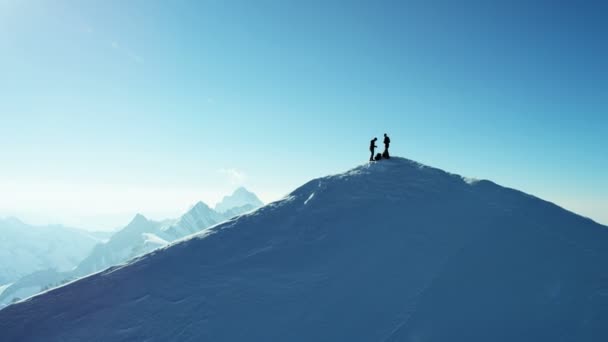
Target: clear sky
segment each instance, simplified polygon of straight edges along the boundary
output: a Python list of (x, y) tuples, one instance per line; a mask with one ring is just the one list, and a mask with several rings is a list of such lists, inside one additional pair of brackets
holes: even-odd
[(177, 216), (198, 200), (213, 204), (238, 185), (244, 185), (267, 201), (275, 200), (312, 178), (343, 171), (367, 160), (369, 139), (387, 132), (392, 137), (392, 153), (470, 177), (486, 178), (536, 195), (608, 225), (608, 3), (572, 1), (264, 1), (133, 1), (66, 1), (0, 0), (0, 216), (12, 215), (34, 223), (52, 222), (104, 230), (124, 225), (137, 212), (156, 219)]

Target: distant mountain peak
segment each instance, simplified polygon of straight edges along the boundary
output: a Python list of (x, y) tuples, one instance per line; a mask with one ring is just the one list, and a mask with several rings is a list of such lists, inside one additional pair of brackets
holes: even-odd
[(191, 209), (190, 211), (195, 210), (211, 210), (211, 209), (207, 204), (202, 201), (198, 201)]
[(248, 190), (244, 187), (240, 186), (229, 196), (224, 196), (222, 200), (214, 207), (217, 212), (224, 213), (229, 211), (232, 209), (246, 206), (250, 206), (256, 208), (264, 205), (264, 203), (252, 192)]
[(129, 226), (146, 222), (148, 222), (148, 219), (143, 215), (139, 213), (137, 213), (128, 225), (130, 225)]
[(240, 194), (254, 194), (248, 190), (244, 187), (243, 186), (239, 186), (234, 190), (233, 195)]

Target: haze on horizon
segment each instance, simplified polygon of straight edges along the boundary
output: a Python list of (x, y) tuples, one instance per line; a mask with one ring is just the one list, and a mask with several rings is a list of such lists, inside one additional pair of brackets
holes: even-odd
[(0, 3), (0, 93), (0, 217), (13, 216), (34, 224), (57, 223), (89, 229), (112, 229), (125, 225), (137, 212), (155, 220), (179, 216), (200, 199), (211, 206), (242, 184), (266, 202), (274, 201), (311, 179), (349, 169), (367, 160), (369, 139), (387, 132), (393, 141), (391, 153), (469, 177), (486, 179), (538, 196), (606, 225), (608, 221), (608, 145), (608, 85), (607, 4), (538, 2), (358, 1), (259, 1), (188, 1), (176, 3), (159, 1), (68, 1), (8, 0)]

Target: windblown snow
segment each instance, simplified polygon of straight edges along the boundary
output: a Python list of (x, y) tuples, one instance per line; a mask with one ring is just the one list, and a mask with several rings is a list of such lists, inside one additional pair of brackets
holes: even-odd
[(603, 226), (537, 198), (487, 181), (466, 182), (462, 177), (400, 158), (362, 165), (348, 172), (310, 181), (284, 199), (136, 259), (128, 265), (103, 271), (0, 310), (0, 335), (3, 341), (425, 341), (608, 341), (608, 230)]

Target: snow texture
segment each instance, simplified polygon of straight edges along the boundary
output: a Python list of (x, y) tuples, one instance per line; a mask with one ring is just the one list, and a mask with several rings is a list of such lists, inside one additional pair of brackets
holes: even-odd
[(366, 164), (345, 173), (313, 180), (279, 201), (152, 252), (124, 266), (109, 269), (0, 310), (0, 335), (3, 341), (404, 341), (608, 341), (608, 232), (605, 227), (535, 197), (485, 181), (467, 182), (461, 177), (397, 157), (387, 160)]

